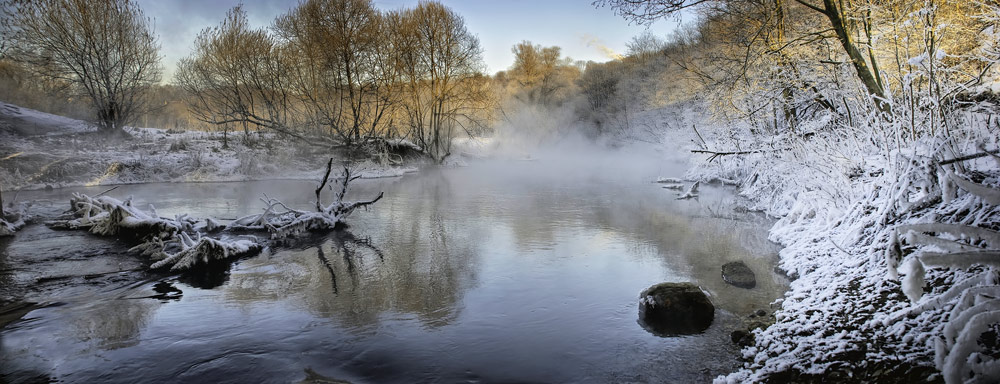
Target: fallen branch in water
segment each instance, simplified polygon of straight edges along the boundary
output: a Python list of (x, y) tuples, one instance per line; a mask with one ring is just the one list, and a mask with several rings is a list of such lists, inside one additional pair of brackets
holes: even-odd
[(2, 196), (2, 187), (0, 187), (0, 237), (5, 236), (11, 236), (18, 230), (26, 225), (25, 216), (26, 218), (25, 211), (26, 207), (22, 204), (16, 207), (13, 205), (13, 201), (10, 202), (10, 206), (6, 209), (4, 208), (4, 204)]
[(234, 221), (230, 226), (235, 229), (254, 230), (267, 230), (274, 239), (288, 237), (312, 230), (324, 230), (333, 229), (355, 210), (373, 204), (382, 198), (384, 194), (380, 192), (378, 196), (371, 200), (366, 201), (348, 202), (343, 201), (350, 182), (360, 177), (352, 176), (351, 172), (346, 166), (341, 174), (336, 180), (340, 180), (340, 187), (334, 202), (325, 206), (321, 200), (321, 192), (327, 185), (332, 167), (332, 158), (327, 165), (327, 169), (321, 182), (315, 191), (316, 195), (316, 212), (303, 211), (290, 208), (281, 202), (266, 196), (262, 199), (266, 206), (263, 213), (241, 217)]
[(149, 267), (153, 269), (169, 267), (173, 270), (183, 270), (215, 260), (241, 256), (258, 252), (266, 246), (266, 242), (254, 236), (240, 237), (224, 234), (211, 237), (206, 233), (226, 231), (268, 231), (272, 240), (298, 235), (307, 231), (335, 229), (345, 218), (358, 208), (370, 206), (383, 197), (383, 192), (372, 200), (356, 202), (343, 202), (349, 182), (356, 179), (346, 167), (340, 178), (340, 189), (335, 201), (329, 205), (324, 206), (320, 199), (322, 189), (327, 186), (332, 167), (332, 158), (328, 163), (326, 172), (316, 191), (316, 212), (296, 210), (275, 199), (265, 196), (261, 199), (265, 204), (264, 213), (240, 217), (227, 226), (210, 218), (198, 219), (185, 214), (176, 216), (172, 219), (159, 217), (153, 207), (147, 212), (133, 206), (131, 198), (120, 200), (105, 196), (92, 197), (76, 193), (71, 200), (70, 217), (47, 222), (49, 226), (56, 229), (85, 229), (95, 234), (107, 236), (123, 235), (137, 239), (140, 243), (130, 249), (157, 261)]

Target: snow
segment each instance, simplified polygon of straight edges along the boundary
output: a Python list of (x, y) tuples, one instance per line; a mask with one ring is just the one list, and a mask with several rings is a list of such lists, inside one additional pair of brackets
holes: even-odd
[[(779, 218), (770, 231), (770, 239), (783, 245), (778, 267), (794, 279), (776, 314), (777, 323), (755, 333), (755, 344), (742, 350), (746, 364), (734, 373), (717, 378), (717, 382), (760, 382), (775, 374), (827, 375), (834, 370), (845, 370), (859, 380), (878, 380), (870, 374), (905, 374), (907, 369), (943, 370), (947, 369), (979, 373), (982, 380), (997, 376), (999, 363), (974, 348), (950, 350), (944, 334), (950, 310), (965, 290), (978, 286), (997, 284), (997, 275), (982, 263), (997, 264), (995, 234), (1000, 225), (1000, 210), (994, 205), (1000, 178), (1000, 167), (991, 156), (964, 162), (965, 174), (936, 173), (930, 163), (946, 145), (932, 137), (900, 146), (862, 144), (836, 127), (824, 127), (831, 120), (819, 117), (798, 127), (811, 133), (809, 138), (778, 132), (771, 136), (753, 135), (747, 122), (713, 123), (709, 119), (698, 125), (699, 139), (684, 149), (739, 150), (762, 148), (759, 153), (714, 158), (692, 157), (692, 168), (684, 178), (692, 180), (734, 182), (747, 207)], [(965, 129), (952, 137), (946, 159), (997, 147), (997, 137), (983, 128)], [(669, 146), (690, 133), (674, 129), (664, 141), (667, 153), (678, 150)], [(985, 327), (968, 328), (967, 340), (975, 340)], [(979, 321), (995, 323), (998, 319), (984, 314)], [(960, 319), (974, 318), (978, 313), (966, 313)], [(942, 253), (965, 252), (942, 257)], [(980, 175), (974, 182), (968, 174)]]
[(332, 204), (326, 205), (319, 201), (320, 191), (327, 186), (333, 162), (330, 158), (321, 184), (316, 189), (316, 211), (304, 211), (288, 208), (284, 203), (266, 196), (261, 200), (266, 204), (262, 213), (239, 218), (227, 226), (213, 219), (198, 219), (185, 214), (177, 215), (172, 219), (159, 217), (154, 207), (147, 212), (133, 206), (130, 197), (122, 201), (105, 195), (93, 197), (75, 193), (70, 202), (70, 215), (47, 223), (50, 227), (60, 229), (85, 229), (97, 235), (108, 236), (123, 235), (139, 239), (140, 243), (130, 249), (157, 261), (149, 267), (155, 269), (167, 267), (174, 271), (188, 269), (211, 261), (237, 257), (259, 251), (265, 247), (265, 242), (256, 238), (223, 238), (221, 234), (210, 237), (208, 233), (230, 230), (241, 231), (267, 231), (272, 239), (278, 239), (297, 236), (307, 231), (332, 230), (356, 209), (369, 206), (383, 197), (382, 192), (374, 200), (359, 202), (343, 202), (350, 181), (355, 179), (347, 168), (332, 181), (339, 182), (339, 192)]
[[(130, 127), (124, 129), (134, 138), (123, 140), (111, 140), (95, 134), (96, 128), (86, 122), (6, 104), (0, 103), (0, 157), (3, 161), (0, 176), (6, 190), (58, 187), (129, 184), (151, 182), (200, 182), (284, 179), (315, 179), (320, 176), (329, 152), (263, 132), (251, 132), (248, 137), (241, 132), (229, 132), (227, 147), (220, 132), (191, 131)], [(412, 166), (381, 164), (368, 161), (356, 165), (356, 171), (364, 178), (395, 177), (418, 171)], [(418, 146), (406, 140), (394, 139), (389, 144), (419, 150)]]
[(664, 177), (660, 177), (659, 176), (655, 182), (656, 183), (678, 184), (679, 184), (683, 182), (683, 180), (679, 178), (668, 177)]

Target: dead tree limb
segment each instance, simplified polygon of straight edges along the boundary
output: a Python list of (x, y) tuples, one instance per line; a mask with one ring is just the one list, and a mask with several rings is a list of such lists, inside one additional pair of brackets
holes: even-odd
[(321, 182), (315, 191), (316, 197), (316, 208), (318, 212), (322, 212), (321, 194), (322, 190), (328, 182), (329, 178), (332, 168), (333, 158), (331, 157), (328, 162), (324, 176)]
[(939, 160), (938, 165), (944, 165), (971, 160), (987, 156), (1000, 154), (1000, 150), (987, 151), (951, 159), (940, 161)]
[(691, 150), (691, 153), (702, 153), (712, 155), (706, 160), (710, 162), (714, 160), (719, 157), (733, 155), (740, 155), (760, 153), (783, 151), (788, 149), (773, 149), (769, 150), (763, 149), (755, 149), (757, 150), (737, 151), (722, 151), (700, 150)]
[(711, 154), (714, 156), (739, 155), (744, 154), (750, 154), (763, 152), (763, 150), (741, 151), (721, 151), (699, 150), (691, 150), (692, 153), (704, 153)]
[(94, 198), (99, 197), (117, 189), (120, 186), (115, 186), (102, 192), (98, 194), (93, 196)]

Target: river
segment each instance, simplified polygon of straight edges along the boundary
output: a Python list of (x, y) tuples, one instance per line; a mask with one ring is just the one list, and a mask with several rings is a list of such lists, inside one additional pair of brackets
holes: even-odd
[[(0, 240), (0, 295), (4, 302), (33, 303), (24, 316), (0, 330), (0, 377), (7, 381), (58, 380), (66, 382), (392, 382), (706, 382), (739, 366), (738, 352), (729, 335), (753, 311), (765, 309), (787, 289), (788, 282), (773, 270), (778, 247), (765, 239), (771, 221), (756, 214), (735, 213), (732, 189), (704, 185), (697, 200), (676, 200), (676, 193), (651, 182), (661, 175), (678, 176), (683, 170), (675, 164), (650, 159), (643, 168), (579, 157), (579, 161), (489, 161), (458, 168), (430, 168), (398, 178), (355, 181), (349, 197), (365, 199), (385, 190), (385, 198), (368, 210), (355, 212), (345, 230), (276, 245), (258, 255), (179, 275), (145, 269), (147, 263), (116, 241), (75, 231), (54, 231), (35, 223), (10, 239)], [(298, 207), (311, 207), (314, 181), (260, 181), (256, 182), (126, 185), (109, 193), (117, 198), (132, 195), (137, 206), (153, 204), (163, 217), (181, 213), (227, 219), (259, 211), (261, 193)], [(637, 324), (638, 292), (656, 283), (691, 281), (707, 290), (717, 308), (714, 324), (702, 334), (659, 338)], [(33, 213), (51, 217), (67, 207), (70, 192), (100, 193), (107, 186), (21, 193), (19, 200), (34, 200)], [(727, 285), (720, 276), (721, 264), (742, 259), (757, 274), (757, 287), (749, 290)]]

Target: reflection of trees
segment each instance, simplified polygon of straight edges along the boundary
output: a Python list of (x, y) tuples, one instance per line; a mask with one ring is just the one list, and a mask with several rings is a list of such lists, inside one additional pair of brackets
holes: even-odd
[(239, 301), (251, 303), (262, 300), (280, 300), (291, 297), (302, 302), (308, 311), (338, 319), (345, 325), (355, 327), (375, 323), (383, 313), (394, 312), (414, 315), (428, 326), (434, 327), (451, 323), (457, 316), (457, 304), (461, 296), (464, 282), (471, 280), (470, 258), (475, 256), (470, 241), (454, 238), (466, 235), (457, 224), (436, 213), (433, 205), (444, 201), (429, 199), (422, 199), (404, 209), (379, 206), (380, 211), (389, 213), (388, 219), (378, 224), (385, 229), (379, 233), (386, 241), (375, 241), (369, 238), (360, 238), (345, 230), (330, 233), (317, 245), (279, 251), (270, 258), (260, 257), (247, 260), (241, 265), (241, 270), (233, 273), (225, 293)]
[(146, 326), (155, 310), (162, 304), (158, 301), (149, 299), (117, 298), (98, 302), (87, 308), (72, 308), (69, 322), (73, 325), (74, 335), (83, 341), (96, 340), (98, 348), (110, 350), (134, 346), (140, 342), (139, 335)]
[(15, 282), (13, 265), (10, 264), (8, 260), (8, 250), (9, 246), (13, 241), (13, 237), (7, 238), (0, 238), (0, 306), (3, 306), (8, 299), (13, 299), (15, 295)]

